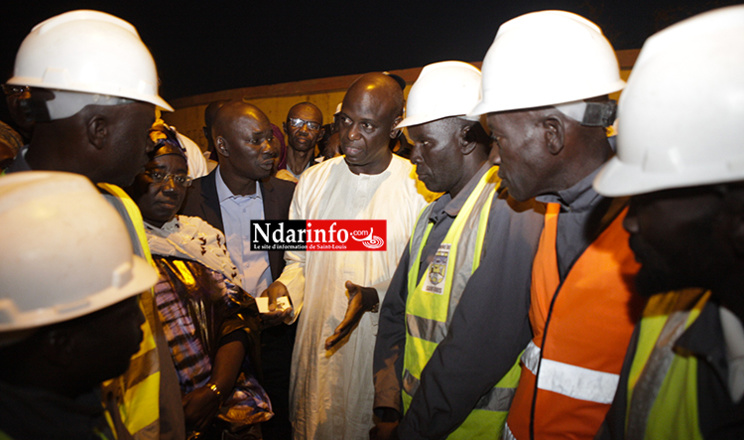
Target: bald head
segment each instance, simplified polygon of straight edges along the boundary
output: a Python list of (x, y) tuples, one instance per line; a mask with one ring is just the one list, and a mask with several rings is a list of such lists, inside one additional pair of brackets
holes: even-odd
[(347, 91), (343, 101), (342, 109), (350, 103), (362, 100), (373, 100), (389, 111), (388, 115), (393, 119), (401, 115), (403, 111), (404, 101), (403, 91), (395, 80), (389, 76), (381, 73), (373, 72), (364, 75), (354, 81)]
[(230, 100), (220, 100), (218, 101), (214, 101), (207, 105), (205, 109), (204, 117), (205, 125), (205, 129), (209, 130), (211, 131), (217, 112)]
[(302, 102), (296, 104), (291, 107), (288, 113), (287, 118), (292, 118), (301, 117), (302, 115), (311, 116), (313, 121), (318, 122), (321, 126), (323, 121), (323, 116), (321, 110), (317, 106), (312, 103), (308, 102)]
[(271, 124), (265, 114), (257, 107), (243, 101), (232, 101), (225, 104), (216, 114), (213, 129), (213, 133), (218, 154), (220, 174), (228, 187), (235, 194), (245, 195), (255, 193), (255, 181), (270, 177), (274, 164), (274, 159), (278, 157), (279, 152), (274, 143), (274, 136)]
[(217, 154), (215, 150), (214, 138), (212, 131), (213, 124), (217, 113), (222, 106), (229, 101), (227, 100), (221, 100), (217, 101), (213, 101), (205, 107), (203, 133), (207, 141), (207, 148), (210, 153), (210, 160), (217, 160)]
[(270, 129), (270, 123), (264, 112), (254, 105), (241, 101), (229, 101), (220, 107), (216, 113), (213, 123), (212, 132), (215, 139), (220, 136), (224, 136), (232, 130), (237, 123), (242, 119), (251, 119), (262, 125), (268, 125)]
[(389, 147), (390, 139), (396, 137), (397, 131), (394, 127), (401, 119), (403, 104), (403, 94), (397, 82), (384, 74), (372, 73), (361, 76), (350, 86), (344, 98), (341, 111), (338, 115), (340, 145), (346, 163), (354, 174), (379, 174), (385, 170), (392, 159), (392, 153)]
[(316, 145), (321, 135), (321, 129), (323, 122), (323, 115), (319, 108), (310, 102), (302, 102), (294, 105), (289, 111), (286, 120), (283, 125), (284, 130), (287, 135), (287, 142), (291, 150), (305, 152), (314, 151)]

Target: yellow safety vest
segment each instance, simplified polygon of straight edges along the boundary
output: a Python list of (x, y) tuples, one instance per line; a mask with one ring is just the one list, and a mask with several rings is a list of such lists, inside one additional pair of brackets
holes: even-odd
[[(160, 413), (159, 397), (160, 391), (160, 366), (153, 328), (159, 324), (152, 292), (148, 290), (139, 295), (140, 307), (146, 319), (142, 326), (143, 338), (139, 351), (132, 356), (129, 369), (124, 375), (108, 381), (103, 384), (104, 407), (106, 408), (106, 415), (114, 433), (122, 431), (116, 427), (121, 422), (135, 440), (158, 439), (160, 435), (159, 417)], [(98, 187), (115, 197), (106, 199), (119, 211), (127, 225), (135, 252), (153, 265), (140, 211), (132, 199), (118, 186), (99, 182)], [(114, 402), (106, 399), (107, 394), (113, 393)], [(118, 408), (118, 418), (111, 412), (116, 411), (115, 404)]]
[[(406, 305), (406, 340), (404, 360), (402, 399), (405, 413), (408, 409), (412, 398), (418, 388), (421, 373), (440, 342), (446, 337), (453, 314), (469, 279), (479, 265), (492, 201), (501, 180), (496, 175), (498, 168), (493, 166), (480, 180), (455, 219), (421, 280), (417, 283), (422, 251), (432, 227), (428, 220), (434, 203), (423, 210), (418, 219), (410, 243), (411, 262), (408, 275), (408, 293)], [(483, 396), (465, 420), (448, 438), (461, 439), (500, 438), (503, 427), (520, 373), (518, 357), (511, 369), (495, 386), (491, 391)]]
[(687, 290), (655, 295), (650, 298), (639, 324), (638, 342), (628, 377), (625, 438), (642, 439), (666, 438), (703, 440), (698, 415), (697, 360), (695, 356), (679, 355), (672, 349), (678, 337), (698, 318), (711, 293), (700, 289)]

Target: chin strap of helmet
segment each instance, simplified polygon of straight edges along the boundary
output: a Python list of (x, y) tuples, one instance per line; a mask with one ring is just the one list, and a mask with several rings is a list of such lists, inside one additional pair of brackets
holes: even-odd
[(593, 127), (610, 127), (614, 122), (616, 117), (617, 105), (616, 100), (609, 100), (602, 102), (596, 102), (576, 101), (553, 106), (567, 116), (581, 123), (581, 125)]

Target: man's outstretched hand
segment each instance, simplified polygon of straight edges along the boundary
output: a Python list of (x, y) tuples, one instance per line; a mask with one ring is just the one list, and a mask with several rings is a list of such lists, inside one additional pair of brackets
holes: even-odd
[(345, 286), (348, 292), (349, 298), (347, 309), (343, 320), (336, 328), (333, 335), (326, 339), (325, 346), (326, 350), (330, 349), (349, 334), (360, 320), (364, 313), (373, 309), (379, 302), (379, 298), (376, 289), (369, 287), (365, 287), (355, 284), (350, 281), (346, 281)]

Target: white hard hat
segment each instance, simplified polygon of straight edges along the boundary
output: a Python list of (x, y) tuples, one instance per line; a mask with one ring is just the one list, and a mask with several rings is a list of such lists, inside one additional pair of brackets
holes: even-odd
[(631, 195), (672, 188), (687, 187), (744, 180), (744, 144), (741, 131), (744, 115), (744, 6), (740, 5), (711, 11), (680, 22), (652, 36), (645, 42), (619, 102), (618, 117), (617, 155), (600, 171), (594, 183), (597, 192), (608, 196)]
[(595, 24), (578, 15), (563, 11), (542, 11), (524, 14), (501, 25), (493, 42), (486, 55), (482, 65), (483, 84), (482, 101), (471, 111), (472, 115), (561, 104), (613, 93), (622, 89), (625, 83), (620, 77), (617, 59), (612, 46)]
[(156, 271), (143, 259), (134, 255), (129, 235), (123, 220), (86, 177), (71, 173), (30, 171), (13, 174), (0, 178), (0, 241), (3, 250), (0, 254), (0, 339), (8, 332), (34, 328), (69, 320), (100, 310), (137, 294), (151, 287), (157, 279)]
[[(406, 117), (395, 128), (400, 128), (424, 123), (451, 116), (466, 116), (480, 100), (481, 72), (470, 64), (458, 61), (445, 61), (427, 65), (422, 70), (418, 78), (411, 88), (408, 97), (406, 108)], [(477, 121), (479, 118), (468, 117)]]
[(158, 78), (154, 60), (133, 26), (124, 20), (102, 12), (89, 10), (78, 10), (61, 14), (36, 25), (22, 43), (16, 56), (13, 76), (8, 80), (7, 84), (121, 97), (151, 103), (167, 111), (173, 111), (172, 107), (158, 95)]

